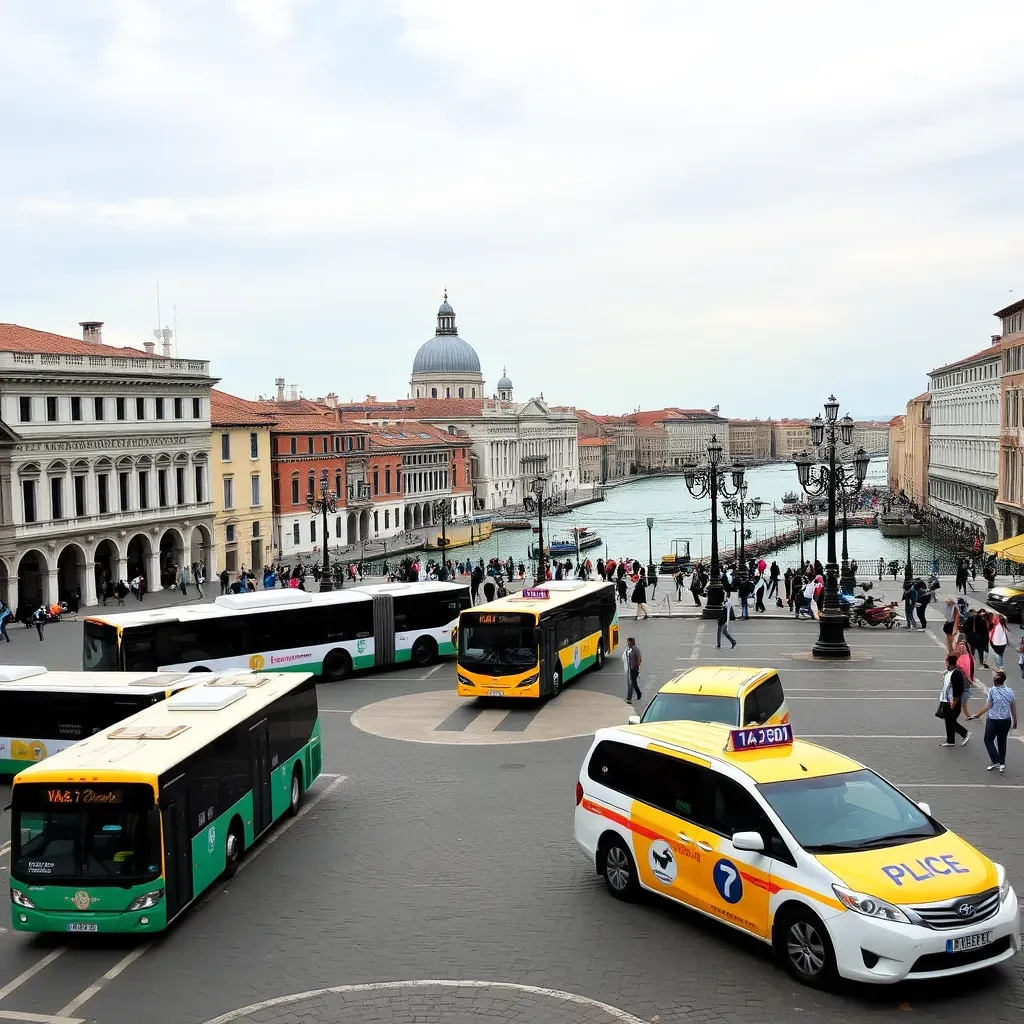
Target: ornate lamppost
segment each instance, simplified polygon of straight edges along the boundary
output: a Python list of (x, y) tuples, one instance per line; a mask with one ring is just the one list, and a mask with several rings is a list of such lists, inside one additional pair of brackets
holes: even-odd
[(764, 503), (758, 498), (747, 501), (747, 485), (745, 481), (738, 490), (736, 497), (723, 502), (723, 510), (726, 517), (734, 521), (738, 519), (740, 524), (739, 533), (739, 578), (744, 580), (747, 571), (745, 553), (745, 518), (757, 518), (761, 513)]
[(655, 580), (656, 569), (653, 560), (652, 533), (654, 522), (654, 517), (647, 517), (646, 522), (649, 538), (649, 559), (647, 571), (648, 581), (648, 585), (652, 585), (652, 581)]
[(732, 466), (731, 473), (733, 488), (731, 493), (725, 485), (725, 470), (719, 468), (723, 450), (714, 435), (707, 447), (707, 464), (701, 469), (693, 459), (687, 459), (683, 466), (684, 478), (689, 491), (694, 498), (711, 497), (711, 552), (710, 581), (708, 587), (707, 598), (702, 617), (706, 619), (717, 619), (723, 605), (724, 591), (722, 584), (718, 548), (718, 495), (728, 498), (735, 496), (744, 485), (744, 467), (737, 462)]
[(448, 579), (446, 551), (448, 543), (447, 536), (447, 526), (451, 521), (451, 508), (449, 499), (440, 499), (434, 502), (432, 510), (434, 520), (440, 522), (442, 533), (440, 546), (442, 550), (441, 565), (439, 569), (438, 578), (443, 581)]
[(862, 448), (855, 454), (853, 472), (837, 463), (837, 447), (851, 444), (854, 420), (847, 414), (838, 422), (839, 402), (831, 395), (825, 406), (826, 420), (817, 415), (810, 423), (811, 443), (818, 450), (824, 445), (828, 461), (827, 465), (820, 465), (812, 469), (810, 456), (806, 451), (795, 459), (800, 486), (808, 495), (814, 497), (827, 495), (828, 520), (826, 577), (823, 607), (819, 622), (819, 635), (812, 652), (815, 657), (834, 658), (850, 658), (850, 650), (845, 638), (845, 616), (839, 606), (838, 566), (836, 551), (836, 515), (837, 493), (852, 494), (859, 490), (866, 476), (869, 460)]
[(329, 489), (328, 470), (324, 467), (320, 481), (320, 494), (319, 498), (311, 493), (307, 498), (310, 514), (314, 517), (318, 515), (322, 516), (323, 563), (319, 588), (321, 592), (331, 591), (333, 587), (333, 580), (329, 557), (328, 532), (328, 515), (337, 513), (337, 495)]
[(533, 488), (537, 503), (538, 513), (538, 570), (535, 584), (542, 587), (546, 582), (545, 554), (543, 528), (543, 505), (545, 486), (545, 479), (538, 475), (533, 482)]

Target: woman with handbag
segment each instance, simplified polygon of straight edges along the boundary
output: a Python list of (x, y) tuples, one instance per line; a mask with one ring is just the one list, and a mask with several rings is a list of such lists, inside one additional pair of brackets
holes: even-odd
[(957, 666), (957, 659), (954, 654), (946, 657), (946, 668), (935, 717), (943, 719), (945, 725), (946, 739), (940, 746), (947, 747), (955, 746), (956, 735), (962, 736), (961, 745), (966, 745), (970, 738), (970, 733), (957, 721), (962, 709), (961, 702), (965, 687), (965, 679), (963, 673)]

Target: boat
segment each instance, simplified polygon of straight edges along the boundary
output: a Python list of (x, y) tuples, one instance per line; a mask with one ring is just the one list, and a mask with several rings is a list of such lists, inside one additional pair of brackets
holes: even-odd
[(783, 495), (781, 503), (790, 505), (799, 503), (800, 499), (797, 493), (793, 491), (790, 491)]
[(673, 575), (680, 569), (688, 569), (691, 561), (690, 548), (690, 540), (686, 538), (677, 538), (672, 541), (672, 552), (662, 556), (659, 573), (665, 575)]
[[(549, 542), (545, 547), (546, 553), (550, 555), (574, 555), (585, 550), (599, 546), (603, 543), (602, 539), (595, 531), (585, 528), (579, 528), (570, 531), (571, 537), (564, 539), (556, 539)], [(535, 542), (530, 548), (530, 558), (538, 558), (538, 547)]]
[(531, 521), (526, 519), (498, 519), (493, 521), (495, 526), (505, 529), (519, 530), (524, 529), (530, 529), (533, 525)]
[(923, 523), (917, 519), (912, 519), (908, 524), (907, 517), (896, 515), (881, 515), (878, 520), (878, 527), (883, 537), (894, 538), (918, 537), (923, 535)]

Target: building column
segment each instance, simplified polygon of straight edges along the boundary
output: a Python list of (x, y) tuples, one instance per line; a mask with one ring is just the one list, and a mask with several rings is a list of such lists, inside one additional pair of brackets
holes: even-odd
[(13, 614), (17, 612), (20, 599), (19, 592), (19, 578), (15, 569), (8, 577), (7, 589), (8, 593), (7, 598), (8, 604)]
[(43, 603), (48, 606), (57, 601), (59, 592), (58, 583), (58, 572), (57, 568), (52, 568), (46, 573), (41, 575), (41, 581), (43, 584)]
[(151, 543), (151, 549), (149, 554), (143, 558), (146, 566), (145, 572), (147, 592), (151, 593), (160, 591), (162, 587), (160, 580), (159, 548), (154, 548)]
[(96, 563), (93, 561), (87, 561), (84, 566), (84, 572), (85, 576), (82, 597), (82, 604), (87, 606), (96, 605), (98, 601), (96, 589)]
[(116, 558), (116, 577), (112, 582), (115, 584), (122, 581), (126, 583), (130, 583), (128, 576), (128, 560), (126, 556)]

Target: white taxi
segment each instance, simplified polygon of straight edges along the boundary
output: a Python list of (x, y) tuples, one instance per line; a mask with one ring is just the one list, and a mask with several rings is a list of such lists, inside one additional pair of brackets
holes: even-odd
[(933, 818), (927, 805), (915, 802), (871, 770), (842, 754), (793, 738), (791, 725), (732, 728), (718, 724), (678, 721), (600, 729), (585, 760), (576, 787), (575, 839), (614, 897), (629, 898), (642, 886), (770, 943), (782, 963), (801, 982), (823, 988), (837, 976), (874, 984), (941, 977), (978, 970), (1012, 958), (1021, 948), (1018, 900), (1002, 868)]

